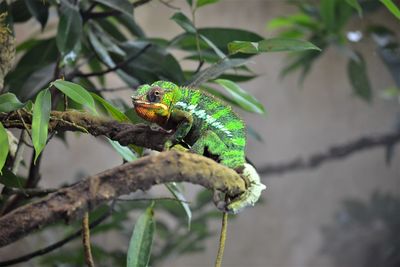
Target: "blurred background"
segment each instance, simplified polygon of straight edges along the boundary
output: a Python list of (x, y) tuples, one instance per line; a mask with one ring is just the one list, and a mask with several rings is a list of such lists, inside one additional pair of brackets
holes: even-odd
[[(349, 56), (339, 48), (332, 45), (324, 47), (323, 52), (313, 63), (307, 75), (297, 70), (282, 78), (280, 73), (290, 62), (287, 53), (268, 53), (252, 57), (248, 66), (257, 77), (240, 84), (242, 88), (254, 96), (266, 108), (266, 114), (254, 114), (237, 110), (255, 134), (249, 134), (247, 155), (260, 171), (267, 188), (260, 203), (230, 220), (223, 266), (285, 267), (316, 266), (322, 267), (400, 266), (400, 147), (383, 145), (354, 152), (345, 157), (325, 161), (315, 168), (295, 169), (283, 168), (281, 173), (269, 171), (271, 166), (281, 166), (299, 158), (305, 161), (317, 153), (329, 153), (329, 147), (341, 146), (366, 136), (379, 136), (399, 130), (399, 102), (395, 74), (400, 77), (399, 66), (392, 68), (383, 60), (379, 45), (365, 29), (372, 25), (383, 25), (398, 37), (400, 21), (382, 5), (370, 11), (364, 10), (361, 18), (356, 12), (343, 26), (348, 46), (362, 54), (371, 92), (356, 92), (348, 73)], [(43, 154), (41, 187), (53, 187), (122, 164), (121, 158), (108, 144), (88, 135), (66, 134), (66, 142), (54, 138)], [(266, 38), (275, 37), (290, 27), (278, 27), (275, 19), (301, 13), (300, 8), (286, 1), (258, 0), (222, 0), (197, 10), (195, 27), (231, 27), (250, 30)], [(184, 13), (189, 10), (185, 0), (168, 1), (173, 8), (158, 1), (151, 1), (135, 10), (135, 19), (149, 37), (171, 39), (183, 30), (170, 19), (179, 7)], [(204, 250), (188, 253), (173, 253), (153, 266), (212, 266), (218, 245), (219, 218), (208, 222), (210, 231), (216, 233), (204, 240)], [(0, 250), (0, 258), (10, 258), (58, 239), (51, 233), (45, 232)], [(129, 232), (108, 231), (94, 236), (93, 241), (108, 251), (128, 248)], [(40, 25), (31, 19), (25, 23), (15, 25), (17, 44), (41, 32)], [(108, 99), (123, 98), (128, 104), (132, 90), (106, 93)], [(117, 87), (126, 85), (116, 75), (109, 73), (105, 87)], [(185, 184), (185, 196), (193, 201), (199, 188)], [(193, 63), (184, 59), (181, 51), (171, 50), (182, 66), (191, 67)], [(169, 194), (165, 189), (156, 187), (147, 194), (156, 197)], [(55, 31), (56, 18), (51, 16), (47, 27)], [(40, 261), (33, 261), (19, 266), (41, 266)], [(133, 212), (132, 222), (123, 222), (130, 228), (136, 216)]]

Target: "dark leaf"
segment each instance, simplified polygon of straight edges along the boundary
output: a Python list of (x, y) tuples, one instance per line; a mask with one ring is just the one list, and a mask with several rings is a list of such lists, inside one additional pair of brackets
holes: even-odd
[[(42, 40), (38, 40), (22, 57), (18, 62), (17, 66), (6, 76), (5, 83), (7, 86), (9, 91), (14, 93), (16, 95), (23, 101), (33, 96), (51, 80), (54, 70), (55, 63), (57, 59), (58, 53), (55, 40), (53, 39), (46, 39)], [(35, 80), (35, 77), (41, 77), (41, 80)], [(36, 64), (32, 64), (33, 61)]]
[(117, 10), (129, 16), (133, 16), (133, 5), (127, 0), (96, 0), (96, 2), (98, 2), (107, 6), (115, 10)]
[(13, 2), (12, 2), (10, 6), (11, 13), (14, 23), (20, 23), (28, 21), (32, 16), (27, 7), (25, 3), (25, 0), (18, 0)]
[(170, 18), (173, 20), (179, 25), (186, 31), (193, 34), (196, 33), (196, 29), (189, 18), (181, 12), (177, 12)]
[(127, 30), (132, 34), (135, 36), (142, 38), (146, 37), (145, 36), (145, 34), (141, 27), (138, 25), (132, 16), (128, 16), (128, 15), (123, 14), (119, 16), (116, 16), (115, 18), (119, 23), (119, 25), (124, 25)]
[(47, 22), (49, 14), (48, 6), (45, 1), (37, 0), (25, 0), (25, 3), (29, 11), (36, 19), (41, 25), (42, 29), (43, 30)]
[(82, 31), (82, 18), (77, 7), (64, 0), (65, 1), (61, 1), (60, 12), (60, 20), (58, 26), (56, 41), (57, 41), (57, 46), (60, 52), (64, 55), (73, 50), (80, 38)]
[(348, 76), (354, 93), (358, 96), (369, 103), (372, 99), (372, 91), (369, 80), (367, 74), (366, 65), (364, 59), (361, 54), (358, 54), (358, 60), (350, 59), (348, 63), (347, 70)]
[(45, 146), (47, 141), (48, 131), (48, 124), (50, 116), (51, 104), (51, 95), (49, 89), (45, 89), (38, 94), (36, 98), (33, 110), (32, 121), (32, 142), (34, 146), (35, 150), (35, 161)]
[(361, 17), (362, 15), (362, 10), (361, 6), (358, 1), (359, 0), (346, 0), (347, 3), (357, 11), (359, 16)]

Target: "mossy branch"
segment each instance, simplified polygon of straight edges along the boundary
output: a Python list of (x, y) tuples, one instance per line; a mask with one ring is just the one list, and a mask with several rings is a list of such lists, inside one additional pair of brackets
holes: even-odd
[[(115, 141), (117, 141), (122, 145), (127, 145), (132, 144), (160, 151), (163, 149), (163, 145), (170, 136), (170, 134), (164, 131), (153, 131), (148, 125), (140, 124), (122, 123), (103, 117), (94, 116), (90, 114), (73, 110), (69, 110), (67, 111), (52, 111), (50, 116), (49, 127), (50, 132), (56, 131), (60, 132), (67, 131), (76, 131), (90, 134), (94, 136), (105, 136)], [(6, 128), (17, 128), (24, 129), (25, 126), (30, 127), (32, 120), (32, 114), (26, 111), (22, 110), (19, 112), (0, 113), (0, 120)]]
[(196, 154), (174, 151), (167, 151), (154, 156), (144, 157), (133, 162), (127, 163), (92, 176), (73, 185), (58, 190), (45, 198), (18, 208), (0, 218), (0, 247), (10, 244), (39, 229), (61, 220), (68, 222), (82, 217), (85, 211), (121, 196), (140, 190), (149, 190), (153, 185), (171, 182), (187, 182), (200, 185), (206, 188), (223, 192), (230, 196), (237, 196), (245, 191), (245, 184), (243, 180), (235, 171), (217, 163), (210, 159)]

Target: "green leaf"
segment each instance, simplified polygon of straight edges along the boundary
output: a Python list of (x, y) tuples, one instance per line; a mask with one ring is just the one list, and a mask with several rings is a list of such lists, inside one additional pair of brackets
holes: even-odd
[(197, 8), (207, 5), (215, 3), (219, 1), (220, 0), (197, 0), (196, 7)]
[(364, 60), (361, 54), (357, 54), (358, 56), (358, 60), (350, 59), (347, 66), (347, 71), (349, 79), (353, 89), (353, 92), (358, 96), (369, 103), (372, 99), (372, 91), (369, 80), (367, 74), (366, 65)]
[(189, 205), (182, 191), (177, 185), (175, 182), (171, 182), (173, 183), (164, 184), (167, 188), (176, 199), (179, 200), (179, 203), (185, 212), (187, 217), (187, 221), (188, 229), (190, 230), (191, 221), (192, 217), (192, 213)]
[(380, 2), (382, 2), (391, 13), (398, 19), (400, 19), (400, 10), (392, 0), (380, 0)]
[(115, 150), (121, 155), (124, 160), (129, 161), (127, 162), (133, 161), (137, 159), (137, 156), (127, 147), (120, 145), (119, 142), (108, 139), (108, 140)]
[(132, 16), (133, 16), (133, 5), (127, 0), (96, 0), (96, 2), (103, 4), (115, 10), (117, 10), (127, 15)]
[(155, 229), (154, 216), (154, 209), (153, 211), (154, 201), (139, 218), (134, 228), (130, 241), (127, 257), (127, 267), (147, 267), (150, 259), (153, 237)]
[(113, 118), (120, 122), (128, 122), (129, 120), (129, 118), (122, 112), (104, 99), (98, 95), (94, 93), (91, 93), (92, 97), (97, 101), (101, 103), (103, 106), (109, 113)]
[(336, 0), (321, 0), (320, 3), (320, 15), (323, 22), (325, 26), (328, 31), (332, 31), (335, 27), (335, 16)]
[(225, 89), (232, 95), (234, 99), (240, 106), (242, 108), (247, 111), (251, 112), (260, 113), (260, 114), (265, 113), (265, 110), (262, 104), (256, 99), (241, 88), (235, 83), (229, 80), (222, 79), (218, 79), (214, 81), (222, 86)]
[(73, 50), (75, 46), (80, 39), (82, 31), (82, 18), (79, 12), (78, 7), (71, 4), (67, 1), (61, 1), (60, 14), (60, 20), (58, 26), (56, 41), (57, 41), (57, 46), (60, 52), (64, 55)]
[(8, 135), (2, 123), (0, 121), (0, 174), (2, 174), (2, 169), (6, 161), (9, 150)]
[(186, 84), (191, 87), (197, 87), (201, 85), (203, 83), (208, 81), (209, 80), (215, 79), (217, 78), (227, 70), (236, 67), (241, 66), (245, 64), (247, 60), (245, 59), (224, 59), (217, 63), (212, 65), (206, 69), (200, 72), (189, 80)]
[(25, 3), (29, 11), (36, 19), (41, 25), (42, 30), (43, 30), (48, 20), (49, 13), (48, 8), (48, 7), (45, 3), (45, 1), (31, 0), (25, 0)]
[(24, 105), (24, 104), (20, 102), (16, 96), (12, 93), (7, 93), (0, 95), (0, 112), (9, 112), (23, 107)]
[(68, 81), (61, 80), (57, 80), (52, 83), (52, 84), (63, 93), (76, 102), (80, 104), (88, 106), (88, 107), (95, 115), (97, 112), (95, 106), (93, 97), (91, 95), (88, 91), (78, 84), (73, 83)]
[(32, 140), (35, 150), (35, 161), (45, 146), (47, 141), (48, 131), (48, 124), (50, 116), (51, 106), (51, 95), (49, 89), (45, 89), (38, 94), (36, 98), (33, 110), (32, 123)]
[(209, 47), (213, 49), (214, 51), (218, 56), (218, 57), (222, 59), (226, 57), (226, 56), (213, 42), (203, 35), (199, 35), (199, 37), (205, 41)]
[(228, 44), (228, 49), (230, 54), (242, 53), (249, 54), (256, 54), (262, 52), (272, 52), (295, 51), (316, 50), (320, 50), (318, 47), (309, 42), (301, 40), (285, 38), (274, 38), (270, 39), (263, 40), (259, 42), (255, 42), (235, 41)]
[[(209, 40), (224, 53), (227, 54), (228, 52), (227, 45), (231, 42), (238, 40), (244, 41), (255, 42), (261, 41), (264, 38), (258, 34), (249, 31), (237, 29), (227, 28), (198, 28), (197, 30), (198, 34), (204, 36)], [(196, 38), (195, 34), (190, 33), (186, 32), (176, 37), (171, 40), (170, 45), (181, 49), (187, 51), (197, 51)], [(208, 44), (204, 40), (200, 40), (200, 49), (205, 50), (209, 48)], [(236, 55), (236, 57), (245, 57), (249, 57), (249, 55)]]
[(346, 0), (347, 3), (357, 11), (360, 17), (362, 16), (362, 9), (360, 4), (359, 4), (358, 0)]
[(173, 20), (186, 31), (190, 33), (196, 33), (196, 29), (189, 18), (181, 12), (177, 12), (170, 18)]

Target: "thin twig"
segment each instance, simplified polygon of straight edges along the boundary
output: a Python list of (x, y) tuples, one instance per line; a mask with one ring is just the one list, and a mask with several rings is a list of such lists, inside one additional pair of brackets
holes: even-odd
[(77, 73), (76, 72), (75, 77), (86, 77), (84, 78), (96, 76), (101, 76), (106, 74), (117, 70), (120, 69), (132, 61), (133, 61), (143, 54), (148, 49), (152, 46), (152, 44), (148, 44), (140, 50), (135, 54), (131, 56), (125, 60), (115, 65), (114, 67), (106, 69), (101, 71), (89, 73)]
[(324, 152), (319, 152), (311, 155), (304, 159), (300, 157), (281, 163), (276, 163), (270, 164), (257, 168), (257, 171), (264, 176), (280, 175), (301, 170), (315, 169), (325, 163), (330, 161), (342, 159), (354, 153), (383, 146), (384, 148), (391, 147), (400, 142), (400, 132), (393, 132), (380, 135), (372, 136), (363, 136), (343, 144), (336, 145), (331, 147)]
[(4, 193), (5, 195), (10, 194), (24, 195), (26, 197), (33, 197), (44, 196), (54, 192), (58, 190), (59, 189), (50, 188), (46, 189), (38, 188), (22, 188), (10, 187), (6, 187), (4, 188), (5, 192)]
[(90, 237), (89, 218), (89, 212), (85, 212), (82, 221), (82, 239), (84, 250), (84, 255), (85, 261), (88, 267), (95, 267), (94, 262), (91, 250)]
[(222, 266), (222, 262), (225, 246), (227, 233), (228, 221), (228, 213), (226, 213), (224, 212), (222, 216), (222, 222), (220, 236), (219, 245), (216, 259), (215, 263), (215, 267), (220, 267)]
[(121, 201), (121, 202), (125, 201), (129, 202), (130, 201), (165, 201), (163, 200), (170, 201), (174, 201), (184, 203), (190, 204), (192, 202), (188, 201), (182, 200), (174, 198), (165, 197), (161, 197), (159, 198), (141, 198), (127, 199), (123, 199), (119, 198), (115, 200), (117, 201)]
[(173, 5), (169, 2), (163, 0), (159, 0), (159, 2), (163, 4), (169, 8), (176, 10), (182, 10), (178, 7)]
[[(13, 265), (18, 263), (25, 262), (35, 257), (39, 256), (44, 255), (58, 248), (59, 248), (78, 237), (82, 235), (82, 228), (63, 239), (46, 247), (40, 249), (22, 256), (12, 259), (0, 262), (1, 267)], [(96, 220), (91, 223), (90, 222), (89, 229), (90, 229), (94, 228), (108, 218), (112, 213), (112, 208), (110, 208), (107, 212)]]

